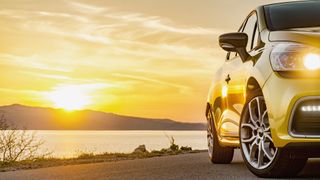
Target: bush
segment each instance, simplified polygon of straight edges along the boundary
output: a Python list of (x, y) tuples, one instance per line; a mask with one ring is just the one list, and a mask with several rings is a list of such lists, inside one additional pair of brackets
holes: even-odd
[(17, 161), (26, 160), (33, 160), (46, 156), (46, 155), (39, 156), (38, 152), (40, 147), (43, 143), (44, 142), (37, 139), (36, 140), (35, 133), (29, 133), (25, 130), (17, 130), (13, 128), (10, 129), (9, 125), (7, 124), (6, 120), (3, 114), (0, 118), (0, 165), (3, 165), (12, 163)]
[(192, 151), (192, 148), (187, 146), (181, 146), (180, 149), (182, 151)]
[(170, 147), (169, 147), (173, 152), (174, 150), (174, 152), (179, 150), (179, 147), (176, 143), (175, 145), (175, 138), (174, 140), (173, 136), (170, 136), (169, 141), (170, 139)]
[(79, 157), (76, 158), (81, 159), (86, 159), (93, 158), (95, 156), (94, 153), (83, 153), (77, 156)]

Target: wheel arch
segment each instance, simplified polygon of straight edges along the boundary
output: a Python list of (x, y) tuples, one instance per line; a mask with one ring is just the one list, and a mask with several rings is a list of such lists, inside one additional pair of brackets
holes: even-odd
[(249, 78), (248, 79), (246, 84), (245, 97), (247, 103), (253, 95), (259, 94), (263, 95), (262, 87), (256, 79), (257, 78), (251, 77)]

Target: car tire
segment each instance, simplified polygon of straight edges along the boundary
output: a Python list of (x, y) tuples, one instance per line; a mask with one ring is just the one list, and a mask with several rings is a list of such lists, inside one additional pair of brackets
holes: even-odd
[(278, 148), (274, 146), (271, 134), (267, 109), (265, 103), (264, 98), (261, 94), (257, 94), (251, 97), (246, 105), (241, 118), (239, 134), (240, 140), (240, 147), (242, 156), (244, 160), (245, 164), (252, 173), (259, 177), (266, 178), (278, 178), (293, 177), (297, 175), (303, 168), (307, 162), (308, 158), (304, 156), (300, 156), (293, 151), (288, 149), (282, 148)]
[(218, 139), (217, 132), (215, 129), (214, 123), (213, 119), (214, 120), (211, 110), (209, 110), (208, 114), (207, 112), (208, 125), (207, 136), (208, 144), (208, 148), (209, 158), (212, 163), (217, 164), (230, 164), (233, 158), (234, 152), (234, 148), (230, 147), (226, 147), (220, 146)]

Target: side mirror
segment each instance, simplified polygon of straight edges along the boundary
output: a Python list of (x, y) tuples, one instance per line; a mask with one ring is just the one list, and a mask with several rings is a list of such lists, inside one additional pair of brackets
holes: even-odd
[(244, 33), (236, 32), (238, 33), (230, 33), (224, 34), (219, 37), (219, 44), (221, 48), (229, 52), (235, 52), (239, 53), (240, 56), (243, 61), (246, 61), (250, 56), (246, 50), (246, 48), (248, 41), (248, 35)]

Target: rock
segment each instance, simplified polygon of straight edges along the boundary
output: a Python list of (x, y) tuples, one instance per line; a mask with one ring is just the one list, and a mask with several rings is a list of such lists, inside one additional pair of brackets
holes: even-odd
[(134, 151), (133, 153), (144, 153), (148, 152), (145, 145), (139, 145)]

